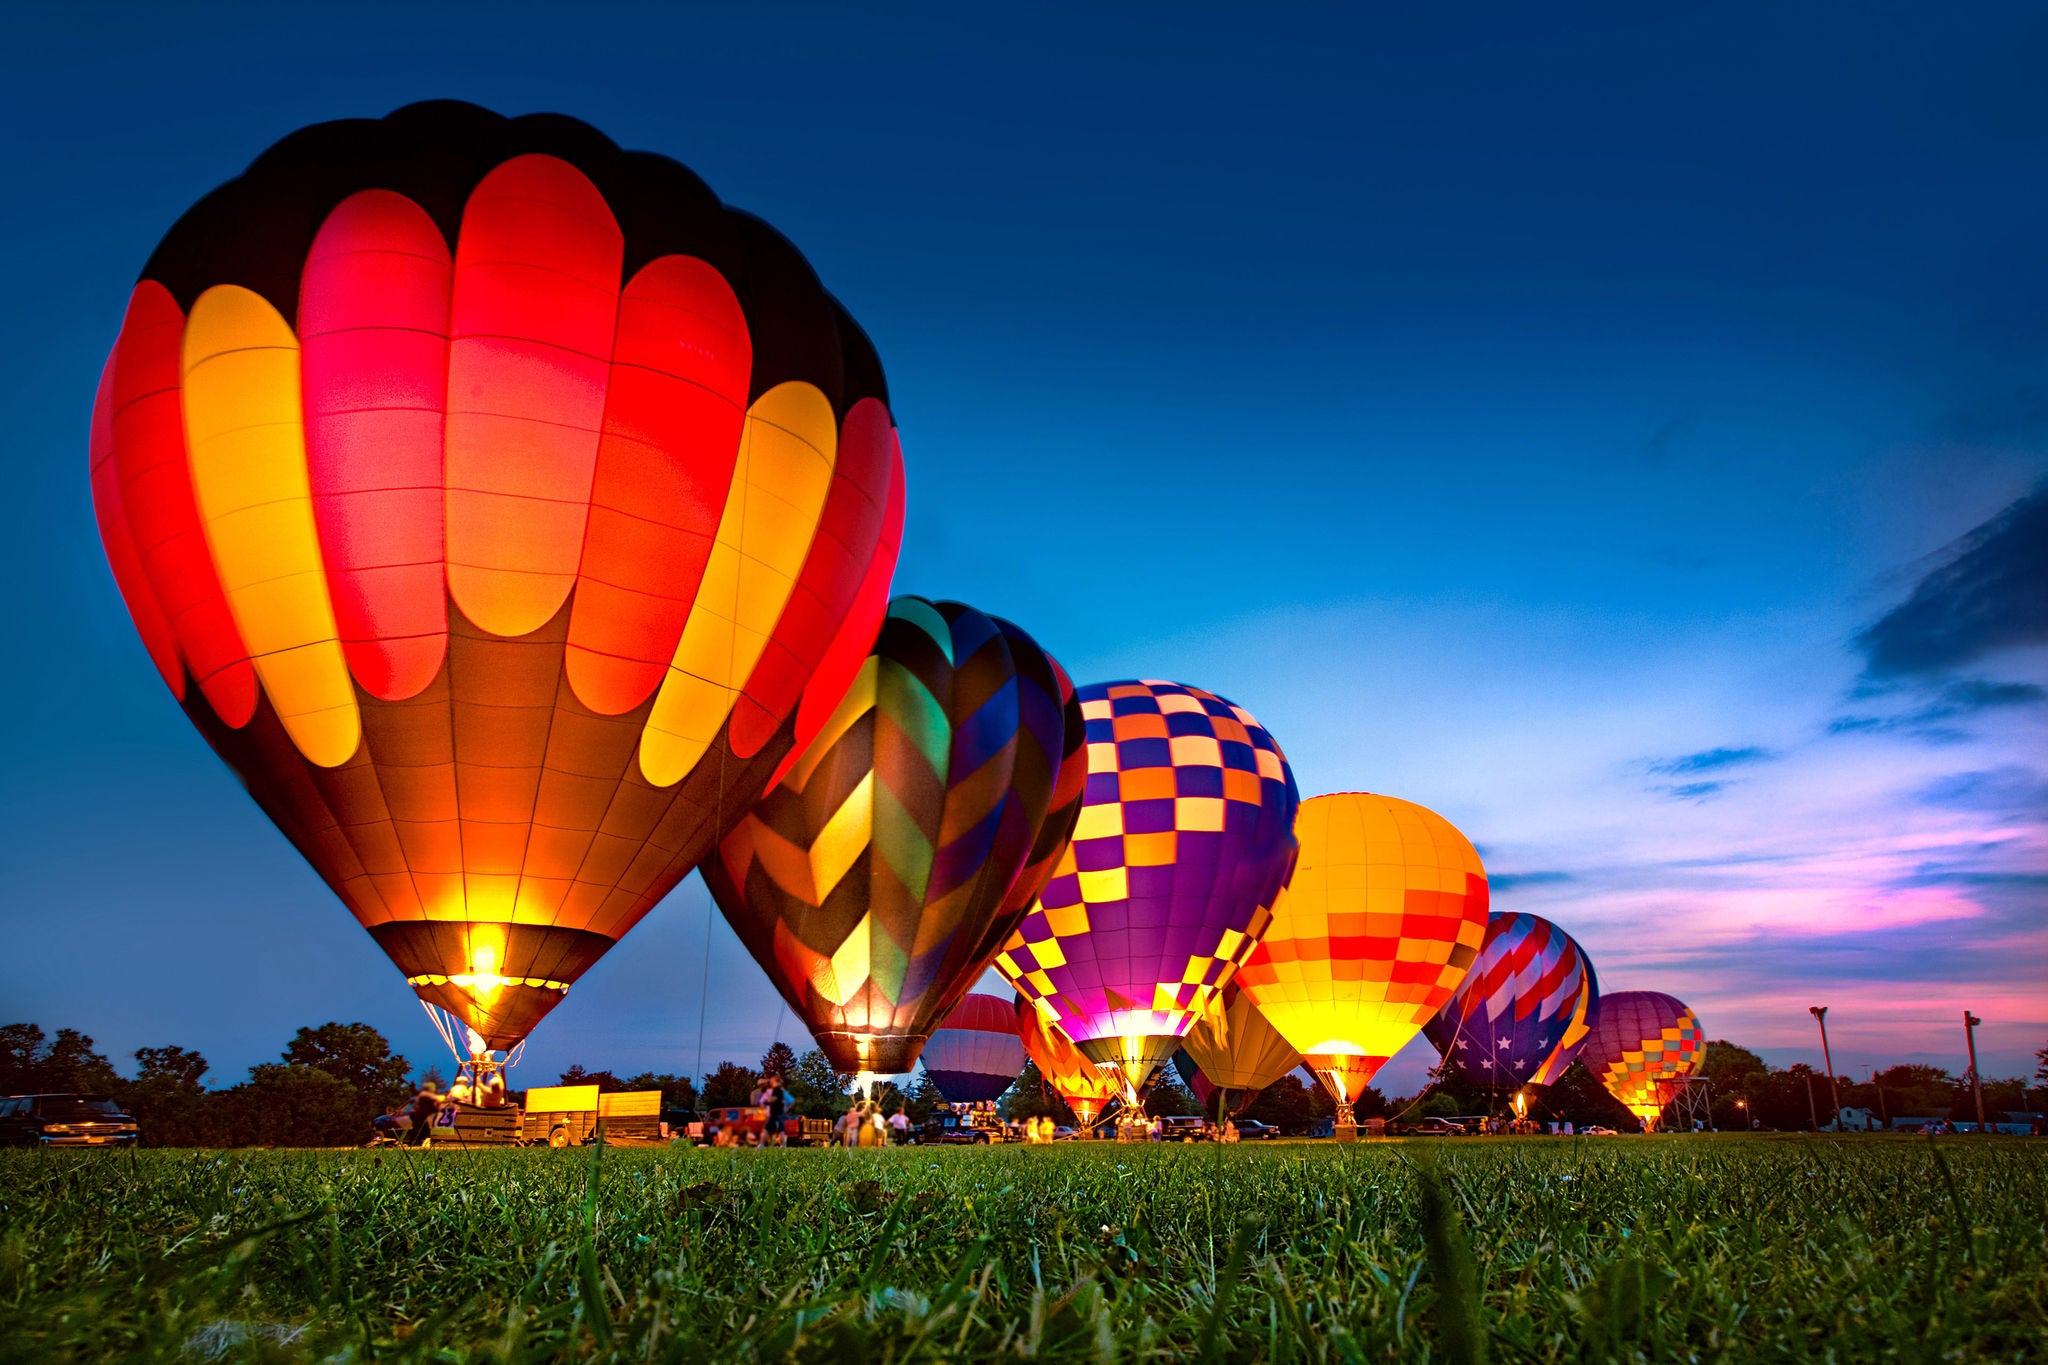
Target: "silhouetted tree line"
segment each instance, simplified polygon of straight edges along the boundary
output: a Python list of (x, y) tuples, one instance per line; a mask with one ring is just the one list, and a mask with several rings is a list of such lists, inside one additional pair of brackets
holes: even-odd
[(256, 1064), (244, 1082), (211, 1091), (202, 1083), (211, 1066), (197, 1051), (174, 1046), (137, 1048), (135, 1075), (124, 1078), (96, 1049), (92, 1038), (72, 1029), (61, 1029), (51, 1039), (35, 1024), (0, 1025), (0, 1094), (64, 1092), (110, 1095), (137, 1119), (148, 1145), (223, 1147), (262, 1145), (322, 1146), (359, 1144), (368, 1138), (370, 1120), (413, 1095), (408, 1059), (392, 1053), (387, 1040), (368, 1024), (330, 1022), (315, 1028), (300, 1028), (275, 1062)]

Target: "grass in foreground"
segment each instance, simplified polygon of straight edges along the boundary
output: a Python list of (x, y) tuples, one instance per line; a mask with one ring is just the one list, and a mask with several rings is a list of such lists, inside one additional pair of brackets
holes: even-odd
[(0, 1360), (182, 1359), (339, 1361), (1121, 1359), (1276, 1360), (2027, 1360), (2048, 1354), (2048, 1144), (1994, 1140), (1669, 1138), (1212, 1147), (1083, 1145), (1031, 1148), (773, 1152), (666, 1150), (444, 1152), (0, 1153)]

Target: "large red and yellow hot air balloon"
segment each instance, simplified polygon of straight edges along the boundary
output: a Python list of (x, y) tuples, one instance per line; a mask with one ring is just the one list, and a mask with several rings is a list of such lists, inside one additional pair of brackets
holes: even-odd
[(1087, 784), (1073, 838), (1036, 904), (997, 957), (997, 966), (1019, 992), (1041, 1006), (1090, 1059), (1122, 1069), (1129, 1103), (1174, 1051), (1193, 1022), (1257, 944), (1294, 860), (1296, 787), (1285, 757), (1271, 735), (1243, 708), (1201, 689), (1160, 680), (1093, 684), (1078, 691), (1087, 730)]
[(1489, 894), (1482, 864), (1468, 839), (1440, 815), (1405, 800), (1373, 794), (1343, 793), (1303, 801), (1296, 823), (1300, 852), (1293, 879), (1274, 910), (1273, 921), (1237, 976), (1242, 988), (1324, 1084), (1346, 1114), (1381, 1067), (1443, 1006), (1466, 974), (1484, 938)]
[(1124, 1092), (1123, 1076), (1116, 1068), (1100, 1065), (1084, 1056), (1058, 1024), (1045, 1018), (1041, 1008), (1020, 993), (1014, 1007), (1020, 1037), (1029, 1056), (1048, 1085), (1066, 1102), (1083, 1128), (1093, 1128), (1106, 1106)]
[(1706, 1045), (1703, 1028), (1692, 1010), (1676, 998), (1659, 992), (1633, 991), (1604, 995), (1598, 1003), (1591, 1028), (1577, 1060), (1650, 1130), (1654, 1128), (1665, 1106), (1680, 1093), (1689, 1077), (1704, 1063)]
[(91, 437), (92, 486), (110, 566), (150, 656), (195, 725), (416, 988), (498, 1049), (513, 1044), (712, 847), (834, 710), (881, 622), (902, 525), (901, 460), (881, 371), (867, 340), (788, 243), (755, 218), (727, 209), (686, 169), (555, 115), (512, 118), (444, 102), (294, 133), (184, 215), (145, 266), (102, 380)]
[(1020, 628), (962, 604), (903, 597), (891, 603), (880, 633), (840, 706), (782, 780), (728, 836), (704, 867), (704, 877), (726, 918), (840, 1072), (910, 1071), (929, 1035), (984, 971), (1039, 891), (1075, 823), (1086, 762), (1074, 689), (1059, 665)]

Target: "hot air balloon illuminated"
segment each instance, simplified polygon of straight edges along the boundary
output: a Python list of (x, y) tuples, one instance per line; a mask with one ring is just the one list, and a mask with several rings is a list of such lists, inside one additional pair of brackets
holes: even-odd
[(449, 1009), (493, 1048), (510, 1047), (706, 853), (834, 710), (881, 622), (902, 525), (901, 459), (880, 367), (867, 340), (787, 242), (755, 218), (725, 208), (687, 169), (556, 115), (508, 119), (472, 106), (440, 102), (301, 130), (187, 212), (145, 265), (102, 380), (91, 437), (92, 486), (106, 555), (148, 653), (191, 720), (428, 1003)]
[(1128, 1101), (1179, 1046), (1181, 1037), (1258, 941), (1293, 861), (1296, 789), (1282, 750), (1248, 712), (1211, 693), (1172, 682), (1095, 683), (1078, 691), (1087, 728), (1087, 786), (1073, 840), (1036, 904), (996, 960), (999, 969), (1024, 996), (1043, 1006), (1086, 1056), (1123, 1070)]
[(1701, 1067), (1705, 1054), (1704, 1031), (1689, 1007), (1673, 997), (1658, 992), (1630, 991), (1601, 997), (1590, 1032), (1578, 1057), (1585, 1067), (1619, 1101), (1641, 1120), (1646, 1131), (1654, 1127), (1663, 1108), (1682, 1090), (1687, 1078)]
[[(1193, 1024), (1183, 1041), (1183, 1052), (1195, 1064), (1204, 1083), (1223, 1094), (1220, 1109), (1224, 1115), (1234, 1114), (1254, 1099), (1259, 1092), (1302, 1064), (1301, 1055), (1267, 1020), (1238, 982), (1232, 982), (1215, 998)], [(1207, 1108), (1208, 1095), (1198, 1094), (1198, 1098)]]
[(879, 635), (843, 700), (801, 758), (726, 839), (703, 871), (726, 918), (839, 1071), (906, 1073), (932, 1030), (981, 974), (1043, 885), (1075, 822), (1085, 768), (1079, 708), (1063, 671), (1023, 630), (961, 604), (904, 597), (891, 603)]
[(1239, 973), (1240, 986), (1338, 1101), (1340, 1121), (1380, 1069), (1450, 997), (1476, 956), (1485, 931), (1489, 893), (1483, 867), (1469, 840), (1442, 817), (1414, 803), (1375, 794), (1346, 793), (1316, 797), (1302, 803), (1296, 825), (1301, 851), (1293, 879), (1274, 912), (1272, 924)]
[(1101, 1066), (1085, 1057), (1057, 1024), (1045, 1020), (1040, 1008), (1020, 994), (1013, 1007), (1019, 1034), (1027, 1053), (1048, 1085), (1070, 1106), (1082, 1128), (1093, 1128), (1107, 1104), (1123, 1092), (1123, 1077), (1118, 1069)]
[(1027, 1054), (1018, 1031), (1018, 1021), (1011, 1000), (972, 992), (962, 997), (924, 1046), (920, 1061), (926, 1075), (949, 1103), (992, 1102), (1010, 1087), (1024, 1067)]
[(1518, 1089), (1525, 1084), (1550, 1084), (1577, 1054), (1586, 1037), (1599, 990), (1591, 962), (1575, 940), (1551, 922), (1532, 914), (1490, 915), (1479, 954), (1449, 1001), (1423, 1026), (1426, 1035), (1455, 1074), (1469, 1084), (1492, 1089)]

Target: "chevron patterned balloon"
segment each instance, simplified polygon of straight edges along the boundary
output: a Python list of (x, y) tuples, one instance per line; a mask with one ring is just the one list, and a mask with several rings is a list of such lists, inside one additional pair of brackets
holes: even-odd
[(1501, 1089), (1551, 1083), (1575, 1057), (1587, 1037), (1599, 987), (1590, 960), (1576, 941), (1550, 921), (1528, 913), (1491, 914), (1478, 956), (1449, 1001), (1423, 1028), (1426, 1036), (1461, 1079), (1472, 1085)]
[(1086, 772), (1083, 722), (1073, 687), (1060, 666), (1018, 627), (959, 603), (901, 597), (892, 602), (876, 642), (848, 693), (808, 749), (721, 845), (704, 876), (727, 920), (840, 1071), (899, 1073), (911, 1070), (929, 1036), (989, 964), (1038, 894), (1078, 817)]

